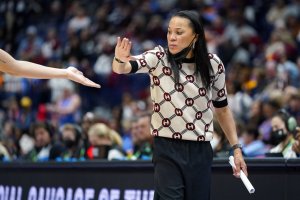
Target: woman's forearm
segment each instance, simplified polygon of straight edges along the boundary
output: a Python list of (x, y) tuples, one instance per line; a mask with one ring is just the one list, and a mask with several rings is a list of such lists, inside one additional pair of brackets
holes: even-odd
[(4, 51), (0, 49), (0, 70), (3, 72), (8, 73), (12, 75), (25, 77), (28, 78), (38, 78), (42, 79), (55, 78), (65, 78), (67, 77), (67, 73), (65, 69), (60, 69), (49, 67), (48, 67), (30, 62), (26, 61), (20, 61), (15, 59), (7, 53)]
[(49, 78), (67, 78), (67, 71), (64, 69), (60, 69), (56, 68), (48, 67), (30, 62), (26, 61), (20, 61), (16, 60), (16, 61), (12, 66), (14, 69), (14, 73), (12, 73), (16, 76), (20, 76), (28, 78), (51, 79)]
[(216, 108), (215, 110), (216, 116), (220, 125), (226, 136), (230, 144), (233, 145), (238, 143), (238, 139), (235, 122), (231, 111), (227, 105), (226, 107), (220, 108)]
[(69, 67), (65, 69), (61, 69), (50, 67), (48, 67), (30, 62), (26, 61), (17, 60), (15, 59), (10, 55), (6, 52), (1, 49), (0, 50), (0, 71), (6, 73), (16, 76), (18, 76), (28, 78), (48, 79), (55, 78), (65, 78), (87, 86), (92, 87), (100, 88), (100, 85), (92, 81), (83, 75), (83, 73), (74, 67), (70, 66)]

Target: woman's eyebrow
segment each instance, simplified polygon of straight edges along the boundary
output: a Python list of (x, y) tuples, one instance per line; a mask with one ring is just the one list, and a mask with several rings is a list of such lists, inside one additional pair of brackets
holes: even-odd
[[(179, 27), (174, 27), (173, 29), (181, 30), (183, 28)], [(167, 28), (170, 29), (170, 27)]]

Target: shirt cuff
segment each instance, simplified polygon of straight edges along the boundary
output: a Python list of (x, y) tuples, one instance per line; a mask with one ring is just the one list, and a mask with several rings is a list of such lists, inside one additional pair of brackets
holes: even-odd
[(128, 73), (136, 73), (138, 69), (138, 65), (137, 61), (129, 61), (131, 65), (131, 71)]
[(221, 101), (212, 101), (214, 107), (216, 108), (220, 108), (224, 107), (228, 105), (227, 98)]

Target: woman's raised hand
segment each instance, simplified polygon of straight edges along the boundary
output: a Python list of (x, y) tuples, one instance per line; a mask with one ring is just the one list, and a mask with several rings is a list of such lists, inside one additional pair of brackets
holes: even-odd
[(130, 52), (132, 44), (130, 40), (127, 38), (123, 38), (122, 40), (119, 36), (117, 39), (117, 43), (115, 49), (115, 57), (118, 59), (123, 62), (127, 62), (131, 60)]

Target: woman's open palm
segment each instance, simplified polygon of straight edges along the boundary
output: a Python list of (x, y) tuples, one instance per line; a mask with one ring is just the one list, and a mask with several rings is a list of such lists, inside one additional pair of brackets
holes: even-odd
[(130, 40), (126, 38), (121, 39), (119, 36), (117, 39), (117, 43), (115, 49), (115, 57), (118, 59), (123, 62), (127, 62), (131, 60), (130, 52), (132, 44)]
[(67, 73), (67, 78), (78, 83), (91, 87), (101, 88), (100, 87), (100, 85), (92, 81), (84, 76), (83, 73), (74, 67), (69, 67), (66, 69)]

